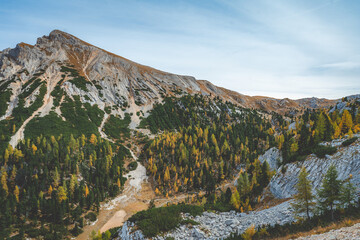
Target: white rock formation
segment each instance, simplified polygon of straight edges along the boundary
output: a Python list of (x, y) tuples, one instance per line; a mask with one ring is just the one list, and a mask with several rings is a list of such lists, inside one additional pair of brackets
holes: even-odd
[[(339, 146), (338, 149), (337, 153), (331, 156), (327, 156), (322, 159), (317, 157), (313, 154), (307, 157), (303, 163), (299, 162), (287, 164), (278, 170), (277, 174), (272, 178), (269, 184), (270, 190), (276, 198), (288, 198), (292, 196), (296, 193), (295, 185), (296, 185), (299, 173), (302, 167), (305, 167), (309, 174), (308, 179), (312, 181), (313, 191), (316, 195), (316, 190), (320, 188), (323, 177), (326, 172), (331, 165), (335, 165), (339, 175), (339, 179), (346, 180), (352, 173), (352, 177), (351, 181), (359, 190), (360, 186), (360, 142), (358, 140), (350, 146), (344, 147)], [(328, 145), (338, 146), (338, 139), (337, 139)]]
[(273, 147), (265, 152), (264, 154), (259, 157), (259, 160), (262, 164), (265, 160), (268, 163), (271, 170), (277, 170), (278, 168), (279, 162), (280, 164), (283, 160), (281, 153), (278, 148)]
[[(242, 233), (253, 224), (257, 227), (260, 226), (280, 224), (281, 225), (294, 221), (290, 206), (291, 201), (287, 201), (276, 206), (259, 211), (255, 211), (247, 213), (238, 213), (234, 211), (218, 213), (208, 212), (204, 212), (201, 216), (193, 217), (188, 214), (183, 214), (183, 219), (192, 219), (200, 224), (196, 226), (192, 226), (182, 225), (175, 229), (167, 233), (162, 236), (158, 236), (152, 239), (160, 240), (164, 240), (168, 237), (172, 237), (176, 239), (223, 239), (227, 237), (232, 233)], [(133, 223), (127, 221), (119, 232), (119, 239), (134, 239), (138, 240), (142, 239), (146, 239), (139, 230), (135, 231), (134, 232)]]

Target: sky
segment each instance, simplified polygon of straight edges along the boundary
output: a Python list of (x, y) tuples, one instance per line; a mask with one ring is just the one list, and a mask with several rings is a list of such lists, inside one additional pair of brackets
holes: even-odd
[(323, 97), (333, 99), (360, 93), (360, 1), (354, 0), (196, 0), (181, 1), (177, 0), (104, 0), (100, 1), (70, 0), (16, 0), (0, 0), (0, 49), (13, 48), (20, 42), (35, 44), (37, 38), (48, 34), (55, 29), (62, 30), (94, 45), (142, 64), (173, 73), (193, 76), (197, 79), (210, 81), (215, 84), (244, 94), (296, 99), (306, 97)]

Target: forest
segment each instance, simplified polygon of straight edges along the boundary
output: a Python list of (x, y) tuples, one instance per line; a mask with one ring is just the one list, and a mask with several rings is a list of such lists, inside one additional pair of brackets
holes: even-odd
[(347, 107), (341, 111), (337, 109), (313, 110), (307, 110), (301, 115), (291, 120), (295, 123), (295, 127), (289, 130), (289, 122), (287, 122), (282, 119), (282, 124), (279, 129), (279, 133), (276, 138), (277, 147), (282, 151), (283, 159), (283, 164), (298, 161), (303, 161), (307, 155), (313, 153), (322, 159), (326, 154), (330, 155), (336, 153), (336, 148), (319, 144), (320, 143), (343, 137), (347, 135), (351, 138), (354, 133), (358, 133), (360, 130), (360, 102), (356, 101), (347, 101), (344, 99)]
[(67, 136), (49, 137), (39, 136), (33, 139), (22, 140), (15, 150), (9, 145), (1, 159), (0, 219), (0, 238), (4, 239), (12, 235), (14, 239), (22, 239), (26, 236), (31, 237), (37, 237), (42, 236), (46, 239), (61, 239), (70, 235), (77, 236), (87, 220), (91, 218), (99, 210), (100, 203), (106, 199), (116, 196), (121, 190), (125, 182), (123, 164), (125, 158), (130, 156), (128, 150), (122, 146), (113, 144), (93, 134), (88, 137), (84, 135), (75, 138), (71, 135)]
[[(186, 203), (200, 206), (201, 211), (208, 210), (226, 211), (233, 210), (244, 212), (253, 210), (260, 201), (260, 197), (274, 173), (269, 168), (267, 162), (261, 163), (257, 158), (270, 148), (277, 147), (282, 151), (283, 159), (280, 165), (296, 161), (303, 161), (309, 154), (313, 153), (320, 157), (336, 152), (336, 148), (319, 143), (348, 135), (348, 140), (342, 144), (347, 146), (357, 139), (351, 136), (360, 130), (359, 102), (346, 100), (346, 108), (342, 110), (337, 109), (307, 110), (296, 116), (283, 116), (278, 114), (243, 108), (215, 97), (196, 94), (177, 98), (168, 96), (162, 103), (155, 104), (148, 117), (142, 119), (139, 128), (147, 128), (155, 135), (154, 139), (145, 138), (133, 139), (144, 146), (139, 159), (145, 165), (156, 195), (160, 197), (169, 197), (181, 194), (193, 194), (192, 199), (186, 199)], [(126, 180), (123, 176), (126, 171), (123, 166), (125, 159), (130, 157), (129, 151), (121, 144), (131, 136), (129, 126), (131, 114), (125, 114), (124, 120), (117, 116), (110, 116), (103, 129), (106, 134), (118, 142), (112, 143), (97, 136), (98, 128), (105, 113), (95, 105), (82, 103), (80, 98), (76, 96), (72, 99), (66, 96), (58, 105), (66, 121), (58, 117), (54, 111), (44, 117), (36, 117), (28, 123), (24, 139), (14, 150), (11, 146), (1, 145), (0, 166), (1, 185), (0, 192), (0, 238), (21, 239), (25, 236), (29, 237), (42, 236), (46, 239), (59, 239), (80, 234), (84, 225), (95, 220), (101, 202), (120, 193)], [(151, 211), (154, 216), (159, 216), (156, 229), (152, 227), (156, 221), (147, 213), (140, 213), (134, 216), (134, 222), (142, 214), (148, 218), (139, 225), (150, 235), (165, 231), (181, 222), (177, 216), (184, 209), (192, 210), (188, 207), (174, 207)], [(23, 123), (23, 118), (16, 117), (5, 121), (1, 125), (3, 143)], [(42, 89), (42, 83), (35, 79), (27, 87)], [(14, 109), (15, 113), (22, 112), (24, 103), (20, 102), (19, 106)], [(236, 187), (221, 188), (225, 184), (234, 182), (236, 178)], [(33, 104), (41, 104), (41, 95)], [(26, 108), (25, 117), (32, 112)], [(53, 126), (61, 126), (61, 131), (57, 130)], [(166, 217), (174, 213), (171, 221)]]
[[(272, 174), (267, 163), (263, 164), (258, 160), (258, 156), (275, 144), (274, 130), (268, 120), (256, 111), (237, 107), (229, 102), (224, 102), (217, 98), (213, 99), (198, 95), (187, 95), (180, 98), (168, 98), (161, 104), (156, 105), (145, 122), (150, 123), (152, 131), (164, 131), (145, 147), (142, 156), (148, 172), (152, 177), (156, 186), (155, 193), (159, 195), (168, 196), (184, 192), (202, 191), (212, 202), (215, 198), (215, 189), (226, 180), (231, 180), (239, 173), (239, 190), (234, 189), (234, 197), (231, 201), (235, 209), (245, 211), (249, 210), (257, 202), (257, 198), (269, 181)], [(165, 112), (167, 113), (167, 118), (160, 118)], [(230, 199), (224, 204), (229, 205)]]

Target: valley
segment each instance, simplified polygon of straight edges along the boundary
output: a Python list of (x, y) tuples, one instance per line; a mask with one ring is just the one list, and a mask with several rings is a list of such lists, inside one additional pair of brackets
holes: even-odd
[(101, 49), (65, 32), (54, 30), (49, 35), (38, 38), (35, 45), (20, 43), (14, 48), (0, 52), (0, 178), (0, 238), (9, 239), (127, 239), (274, 239), (310, 231), (314, 228), (352, 219), (356, 222), (360, 217), (359, 193), (360, 149), (360, 95), (354, 95), (335, 100), (308, 98), (295, 100), (243, 95), (192, 77), (169, 73), (139, 64)]

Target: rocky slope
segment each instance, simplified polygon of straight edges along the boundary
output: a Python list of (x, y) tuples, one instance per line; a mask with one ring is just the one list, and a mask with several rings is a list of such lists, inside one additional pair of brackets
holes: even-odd
[(295, 186), (297, 182), (297, 178), (302, 167), (304, 166), (309, 174), (308, 179), (312, 181), (313, 189), (313, 193), (316, 193), (316, 189), (320, 188), (323, 177), (330, 165), (335, 165), (339, 174), (339, 179), (344, 180), (349, 178), (350, 174), (352, 175), (351, 182), (357, 187), (359, 192), (360, 186), (360, 142), (359, 140), (347, 147), (342, 147), (341, 143), (347, 139), (336, 139), (326, 145), (331, 145), (337, 147), (338, 151), (333, 155), (321, 159), (312, 154), (308, 156), (306, 160), (302, 163), (297, 162), (288, 164), (282, 166), (285, 170), (279, 169), (277, 173), (271, 180), (269, 187), (273, 195), (277, 198), (288, 198), (295, 194), (296, 192)]
[(268, 163), (271, 170), (277, 170), (279, 165), (283, 160), (281, 153), (277, 148), (273, 147), (265, 152), (264, 154), (259, 157), (259, 160), (262, 164), (265, 160)]
[[(28, 122), (38, 115), (42, 117), (53, 111), (66, 121), (58, 105), (65, 101), (67, 96), (74, 100), (74, 96), (79, 96), (82, 103), (96, 104), (102, 110), (108, 109), (112, 115), (118, 115), (123, 117), (125, 113), (132, 113), (130, 127), (135, 128), (140, 122), (138, 111), (145, 116), (155, 102), (160, 102), (165, 95), (180, 95), (184, 93), (192, 94), (197, 93), (207, 95), (216, 96), (244, 107), (254, 108), (282, 113), (298, 111), (307, 107), (311, 108), (326, 107), (333, 104), (334, 100), (318, 99), (306, 99), (296, 100), (246, 96), (214, 85), (207, 81), (198, 81), (194, 77), (177, 75), (157, 70), (134, 62), (101, 49), (83, 41), (67, 33), (55, 29), (49, 35), (38, 38), (35, 45), (21, 43), (12, 49), (6, 49), (0, 52), (0, 91), (3, 95), (0, 110), (0, 122), (13, 117), (13, 112), (21, 101), (25, 101), (24, 108), (29, 108), (38, 100), (42, 103), (21, 122), (11, 140), (11, 144), (15, 146), (24, 136), (23, 132)], [(41, 94), (41, 88), (44, 84), (46, 88), (45, 94)]]
[(334, 230), (332, 230), (326, 233), (303, 237), (297, 238), (299, 240), (358, 240), (360, 237), (360, 223), (359, 223), (350, 227), (346, 227)]
[[(163, 240), (168, 237), (172, 237), (175, 239), (224, 239), (232, 233), (242, 233), (253, 224), (257, 227), (260, 226), (280, 224), (280, 225), (295, 221), (291, 212), (290, 201), (287, 201), (276, 206), (259, 211), (255, 211), (247, 213), (237, 213), (234, 211), (218, 213), (205, 212), (201, 215), (196, 217), (186, 214), (182, 215), (184, 219), (192, 219), (200, 224), (196, 226), (181, 225), (176, 229), (162, 236), (155, 237), (158, 240)], [(133, 223), (127, 221), (118, 233), (118, 240), (139, 240), (146, 239), (140, 231), (136, 229)]]
[[(345, 139), (337, 139), (330, 142), (322, 144), (338, 147), (338, 152), (323, 159), (318, 158), (314, 155), (310, 155), (304, 163), (292, 163), (278, 168), (277, 164), (282, 158), (279, 150), (275, 148), (271, 148), (258, 158), (262, 162), (267, 161), (273, 170), (277, 170), (276, 174), (272, 179), (269, 185), (269, 189), (276, 198), (291, 198), (296, 192), (294, 187), (297, 182), (297, 177), (302, 166), (305, 166), (309, 174), (309, 178), (313, 183), (313, 191), (320, 187), (323, 176), (331, 164), (335, 164), (339, 173), (339, 179), (345, 180), (352, 174), (352, 182), (357, 186), (359, 192), (360, 182), (360, 177), (358, 173), (360, 172), (360, 139), (349, 146), (343, 148), (341, 144)], [(204, 212), (201, 216), (193, 217), (187, 214), (183, 214), (183, 219), (192, 219), (200, 224), (196, 226), (182, 225), (162, 236), (158, 236), (154, 239), (163, 240), (170, 236), (176, 239), (224, 239), (232, 233), (242, 233), (253, 224), (257, 227), (261, 226), (278, 224), (282, 225), (291, 222), (295, 221), (291, 206), (291, 199), (282, 203), (264, 210), (254, 211), (247, 213), (237, 213), (233, 211), (220, 213)], [(355, 226), (347, 229), (337, 230), (324, 234), (299, 239), (359, 239), (354, 237), (358, 234), (357, 227)], [(133, 223), (127, 221), (122, 229), (118, 232), (118, 239), (135, 240), (139, 240), (146, 239)], [(284, 166), (286, 171), (282, 172)], [(359, 137), (360, 135), (354, 135)]]

